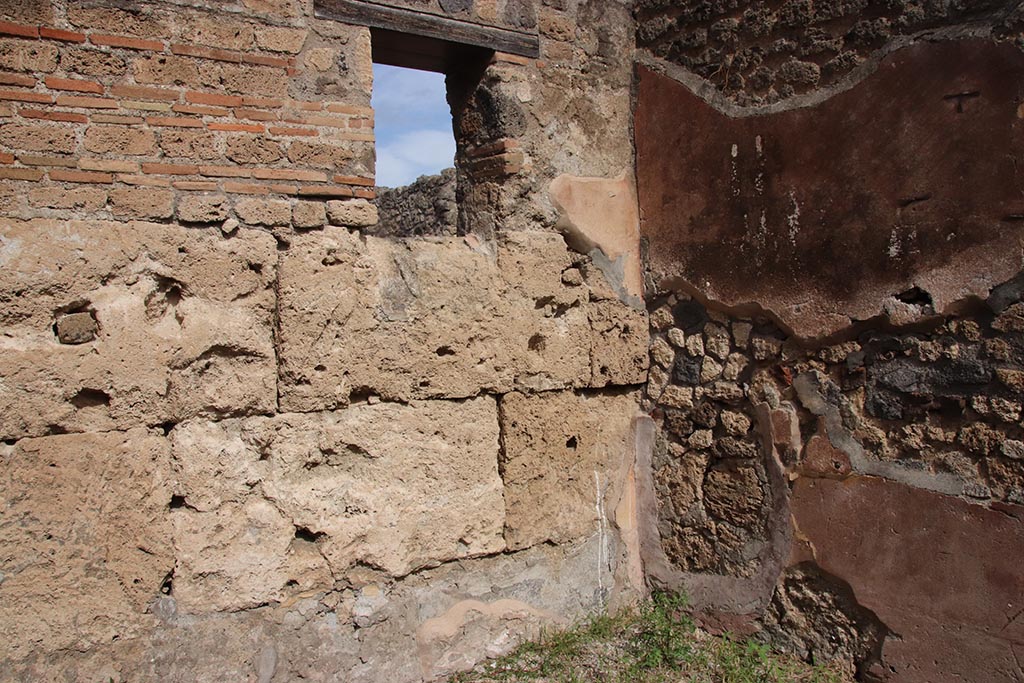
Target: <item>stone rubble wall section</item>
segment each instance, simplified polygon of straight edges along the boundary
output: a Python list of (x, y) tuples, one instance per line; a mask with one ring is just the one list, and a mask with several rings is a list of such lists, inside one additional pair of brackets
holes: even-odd
[[(654, 300), (651, 315), (651, 367), (644, 401), (660, 428), (652, 459), (655, 541), (643, 551), (652, 579), (689, 590), (706, 625), (750, 632), (759, 630), (799, 657), (846, 661), (848, 670), (920, 680), (958, 670), (992, 680), (1013, 676), (1020, 638), (1016, 602), (1024, 580), (1001, 549), (1024, 538), (1024, 434), (1021, 430), (1024, 344), (1024, 307), (1020, 277), (998, 288), (977, 310), (956, 316), (936, 317), (912, 331), (867, 330), (829, 345), (805, 346), (764, 318), (726, 315), (679, 293)], [(963, 596), (936, 589), (952, 576), (963, 577)], [(753, 596), (743, 608), (729, 601), (737, 595)], [(935, 643), (950, 645), (936, 655)]]
[(969, 3), (935, 3), (916, 0), (897, 0), (880, 4), (856, 0), (815, 3), (808, 0), (722, 2), (639, 0), (635, 4), (638, 46), (657, 58), (679, 66), (707, 81), (731, 102), (744, 107), (770, 104), (838, 85), (878, 52), (906, 37), (926, 32), (942, 36), (943, 31), (964, 31), (964, 27), (994, 29), (998, 35), (1020, 41), (1022, 12), (1012, 4), (991, 0)]
[(378, 224), (368, 229), (367, 233), (382, 236), (452, 235), (457, 232), (456, 171), (448, 168), (437, 175), (422, 176), (408, 186), (395, 188), (379, 188), (375, 203), (379, 217)]

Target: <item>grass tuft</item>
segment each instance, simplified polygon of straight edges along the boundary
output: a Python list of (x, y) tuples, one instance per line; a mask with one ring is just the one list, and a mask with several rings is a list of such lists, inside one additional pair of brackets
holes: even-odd
[(523, 643), (506, 656), (480, 665), (473, 671), (458, 674), (449, 679), (450, 683), (486, 683), (531, 681), (543, 683), (841, 683), (846, 680), (838, 666), (812, 666), (794, 658), (774, 652), (766, 645), (755, 640), (712, 636), (696, 628), (689, 616), (685, 595), (656, 592), (651, 598), (635, 608), (623, 610), (614, 615), (604, 614), (594, 615), (566, 629), (543, 631), (537, 640)]

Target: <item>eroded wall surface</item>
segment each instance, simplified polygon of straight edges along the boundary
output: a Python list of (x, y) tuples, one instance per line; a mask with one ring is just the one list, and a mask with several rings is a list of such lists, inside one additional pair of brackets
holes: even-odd
[(647, 388), (649, 469), (640, 465), (644, 566), (652, 583), (688, 590), (709, 628), (756, 633), (814, 662), (840, 658), (861, 681), (1018, 680), (1024, 648), (1020, 624), (1024, 575), (1013, 559), (1024, 546), (1024, 463), (1017, 451), (1021, 442), (1021, 237), (1018, 171), (1024, 55), (1019, 46), (1015, 3), (642, 3), (638, 3), (637, 173), (652, 332), (650, 381)]
[[(541, 60), (498, 55), (481, 70), (460, 138), (473, 188), (461, 234), (401, 240), (375, 235), (370, 34), (365, 28), (315, 18), (312, 1), (244, 0), (220, 3), (32, 0), (0, 4), (0, 453), (0, 679), (101, 681), (290, 680), (411, 681), (434, 679), (503, 652), (540, 629), (633, 597), (642, 589), (629, 478), (640, 390), (647, 378), (648, 314), (624, 301), (590, 256), (568, 249), (545, 188), (560, 173), (617, 176), (632, 167), (629, 139), (590, 129), (589, 118), (628, 128), (630, 64), (615, 62), (594, 71), (590, 55), (632, 45), (629, 8), (618, 3), (478, 3), (471, 19), (540, 32)], [(565, 83), (579, 81), (600, 92), (599, 104), (575, 94), (568, 112)], [(577, 131), (569, 143), (537, 133), (553, 124)], [(432, 10), (463, 18), (469, 5), (444, 2)]]

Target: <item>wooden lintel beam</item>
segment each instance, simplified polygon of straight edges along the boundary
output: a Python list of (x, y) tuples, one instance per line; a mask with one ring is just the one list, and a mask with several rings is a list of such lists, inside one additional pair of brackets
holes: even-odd
[(539, 40), (537, 35), (464, 21), (413, 10), (391, 7), (364, 0), (315, 0), (314, 6), (316, 18), (341, 21), (347, 23), (382, 29), (484, 48), (531, 58), (539, 58)]

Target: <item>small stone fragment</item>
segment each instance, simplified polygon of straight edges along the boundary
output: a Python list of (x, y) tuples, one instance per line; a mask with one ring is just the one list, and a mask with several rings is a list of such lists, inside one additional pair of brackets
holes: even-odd
[(95, 339), (98, 328), (97, 322), (90, 312), (77, 312), (64, 315), (58, 318), (55, 326), (58, 339), (62, 344), (80, 344), (89, 342)]
[(230, 235), (236, 232), (239, 226), (239, 222), (235, 218), (230, 218), (222, 223), (221, 229), (222, 233), (226, 235)]
[(1020, 460), (1024, 460), (1024, 442), (1012, 439), (1008, 439), (1002, 443), (1000, 449), (1003, 455), (1011, 459)]
[(583, 284), (583, 280), (581, 272), (576, 268), (568, 268), (563, 272), (561, 277), (562, 283), (571, 286), (579, 286)]
[(964, 486), (964, 494), (971, 498), (980, 499), (987, 499), (992, 497), (992, 490), (987, 486), (979, 482), (967, 482)]
[(330, 223), (334, 225), (357, 228), (375, 225), (378, 221), (378, 214), (377, 207), (364, 199), (356, 199), (352, 200), (335, 200), (327, 202), (327, 212)]
[(687, 442), (691, 448), (699, 450), (706, 450), (712, 445), (713, 439), (713, 432), (709, 429), (695, 430), (688, 439)]
[(704, 334), (705, 338), (704, 346), (706, 351), (720, 361), (724, 360), (729, 356), (730, 348), (729, 333), (726, 328), (718, 324), (711, 323), (705, 326)]
[(708, 429), (712, 429), (717, 424), (718, 418), (718, 410), (714, 405), (709, 402), (702, 402), (693, 413), (693, 419), (695, 423)]
[(734, 342), (737, 347), (741, 349), (747, 348), (752, 327), (751, 323), (741, 322), (734, 322), (732, 325), (732, 333)]
[(324, 202), (307, 201), (303, 201), (298, 203), (293, 207), (292, 214), (292, 223), (295, 228), (306, 229), (319, 228), (326, 224), (326, 208)]
[(1000, 382), (1012, 390), (1018, 393), (1024, 393), (1024, 371), (1000, 368), (996, 370), (996, 375)]
[(650, 323), (652, 328), (658, 331), (664, 331), (672, 325), (673, 321), (673, 315), (669, 306), (663, 305), (650, 314)]
[(694, 358), (683, 355), (678, 355), (673, 366), (672, 376), (674, 381), (679, 384), (687, 386), (699, 385), (700, 379), (702, 362), (700, 358)]
[(721, 376), (723, 368), (719, 363), (710, 356), (705, 356), (701, 367), (700, 380), (701, 384), (710, 382)]
[(1011, 423), (1015, 423), (1021, 418), (1021, 404), (1005, 399), (998, 397), (992, 397), (989, 403), (992, 414), (1004, 422)]
[(749, 418), (742, 413), (734, 411), (723, 411), (719, 417), (722, 425), (728, 433), (737, 436), (743, 436), (748, 432), (751, 426), (751, 422)]
[(684, 348), (686, 345), (686, 336), (684, 331), (678, 328), (672, 328), (668, 329), (667, 337), (669, 342), (674, 346), (678, 348)]
[(188, 223), (210, 223), (221, 222), (228, 218), (228, 213), (226, 205), (226, 197), (219, 195), (188, 195), (179, 200), (177, 208), (177, 216), (180, 221)]
[(691, 356), (696, 357), (700, 357), (704, 355), (704, 346), (702, 337), (699, 335), (691, 335), (685, 339), (685, 348), (687, 353)]
[(782, 343), (779, 339), (768, 337), (755, 336), (751, 338), (751, 345), (755, 359), (760, 361), (767, 360), (777, 357), (781, 351)]
[(730, 381), (734, 381), (738, 379), (746, 368), (748, 364), (748, 360), (746, 356), (740, 353), (732, 353), (729, 356), (723, 370), (723, 378)]
[(693, 396), (694, 392), (693, 388), (674, 385), (670, 385), (665, 388), (660, 400), (663, 405), (680, 409), (689, 409), (693, 407)]
[(1024, 303), (1015, 303), (1002, 312), (992, 323), (992, 328), (999, 331), (1006, 332), (1019, 332), (1024, 331)]
[(652, 400), (659, 401), (669, 382), (669, 376), (667, 372), (661, 368), (656, 366), (651, 366), (648, 377), (647, 390), (647, 394)]
[(663, 368), (668, 368), (673, 364), (675, 357), (675, 353), (669, 344), (662, 337), (657, 337), (652, 344), (651, 349), (651, 357), (657, 365)]
[(735, 382), (717, 381), (708, 386), (704, 387), (704, 395), (711, 399), (724, 402), (732, 402), (743, 398), (744, 394), (743, 388)]

